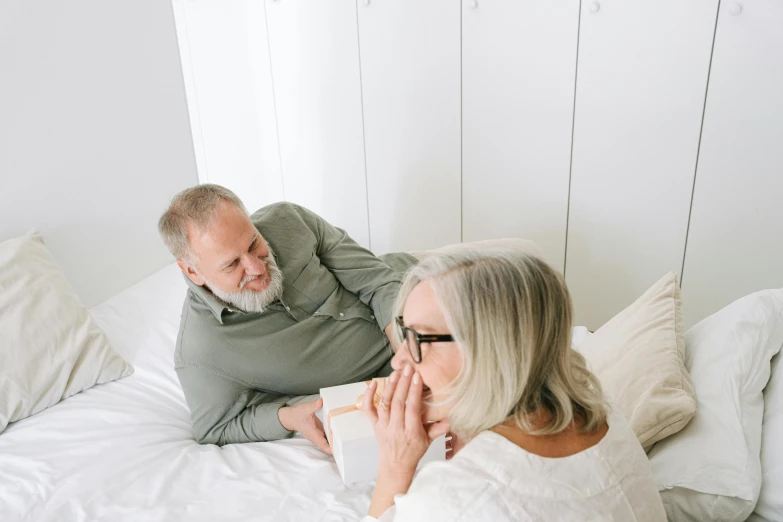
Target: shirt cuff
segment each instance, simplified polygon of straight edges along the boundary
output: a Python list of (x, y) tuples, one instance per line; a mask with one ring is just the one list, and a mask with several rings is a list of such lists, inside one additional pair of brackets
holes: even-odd
[(279, 419), (279, 412), (280, 408), (288, 406), (284, 403), (281, 403), (277, 409), (271, 409), (271, 414), (265, 432), (263, 436), (266, 441), (271, 441), (291, 438), (294, 434), (294, 432), (286, 429), (281, 423)]

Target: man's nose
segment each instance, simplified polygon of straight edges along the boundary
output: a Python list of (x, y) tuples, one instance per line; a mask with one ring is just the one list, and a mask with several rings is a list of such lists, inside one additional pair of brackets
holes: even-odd
[(249, 275), (257, 275), (259, 276), (265, 274), (266, 270), (266, 267), (263, 261), (259, 259), (256, 256), (248, 255), (245, 258), (245, 272)]

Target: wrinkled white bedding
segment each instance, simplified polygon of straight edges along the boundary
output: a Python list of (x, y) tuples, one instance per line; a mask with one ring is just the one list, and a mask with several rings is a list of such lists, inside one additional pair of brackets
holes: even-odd
[(87, 390), (35, 416), (13, 424), (0, 435), (0, 521), (167, 521), (344, 521), (360, 519), (368, 507), (373, 483), (344, 486), (332, 460), (303, 439), (225, 446), (201, 446), (191, 439), (189, 412), (173, 368), (173, 353), (186, 286), (175, 264), (171, 265), (92, 310), (93, 316), (112, 341), (114, 348), (136, 368), (133, 376)]
[[(37, 415), (10, 425), (0, 436), (0, 522), (141, 521), (239, 521), (300, 522), (357, 521), (368, 511), (373, 482), (344, 486), (333, 460), (303, 439), (226, 446), (200, 445), (192, 440), (188, 409), (173, 367), (173, 353), (186, 286), (176, 265), (169, 266), (92, 310), (93, 315), (118, 352), (135, 367), (135, 374), (119, 381), (101, 385), (70, 398)], [(575, 340), (586, 336), (586, 330), (577, 328)]]

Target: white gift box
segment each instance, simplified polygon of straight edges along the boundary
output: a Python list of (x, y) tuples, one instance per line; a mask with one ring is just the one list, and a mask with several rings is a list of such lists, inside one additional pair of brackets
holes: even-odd
[[(354, 405), (359, 397), (364, 394), (367, 386), (365, 382), (320, 389), (320, 395), (323, 399), (323, 407), (319, 416), (322, 420), (333, 451), (333, 455), (344, 483), (348, 484), (360, 481), (376, 479), (378, 469), (379, 450), (371, 423), (364, 413), (358, 410), (340, 414), (331, 417), (331, 437), (328, 425), (329, 420), (328, 411), (347, 406)], [(445, 435), (434, 440), (420, 461), (417, 470), (429, 461), (445, 460)]]

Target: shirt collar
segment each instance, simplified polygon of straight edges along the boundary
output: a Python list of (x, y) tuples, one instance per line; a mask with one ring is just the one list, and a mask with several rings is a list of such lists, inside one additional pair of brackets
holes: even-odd
[(206, 287), (196, 284), (183, 273), (183, 276), (192, 293), (196, 295), (199, 299), (205, 303), (215, 316), (220, 323), (223, 324), (223, 320), (222, 316), (224, 311), (229, 310), (229, 306), (209, 291)]

